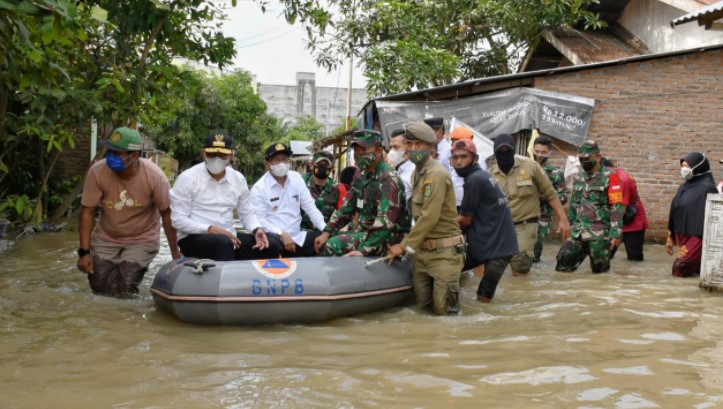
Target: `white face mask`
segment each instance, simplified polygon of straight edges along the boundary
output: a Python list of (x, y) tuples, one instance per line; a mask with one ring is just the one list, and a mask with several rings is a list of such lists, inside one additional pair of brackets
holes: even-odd
[[(705, 162), (705, 155), (703, 155), (703, 160), (702, 160), (697, 164), (691, 168), (685, 167), (681, 167), (681, 175), (682, 179), (687, 180), (689, 180), (694, 176), (693, 171), (699, 166)], [(711, 172), (709, 171), (701, 173), (699, 175), (705, 174)]]
[(229, 162), (229, 160), (226, 160), (219, 157), (211, 158), (204, 158), (206, 168), (212, 175), (216, 175), (222, 173), (225, 169)]
[(682, 167), (681, 167), (680, 171), (682, 179), (687, 180), (691, 178), (692, 178), (693, 174), (692, 175), (693, 170), (692, 168)]
[(276, 164), (270, 165), (270, 171), (273, 176), (280, 177), (285, 177), (287, 174), (290, 168), (290, 163), (281, 162)]
[(404, 156), (406, 152), (405, 150), (390, 150), (388, 154), (388, 158), (389, 158), (391, 164), (396, 167), (397, 166), (404, 161)]

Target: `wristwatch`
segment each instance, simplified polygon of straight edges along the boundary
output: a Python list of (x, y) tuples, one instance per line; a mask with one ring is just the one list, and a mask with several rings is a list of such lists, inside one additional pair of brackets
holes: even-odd
[(79, 248), (77, 251), (77, 253), (79, 257), (84, 257), (82, 256), (88, 255), (91, 253), (90, 249)]

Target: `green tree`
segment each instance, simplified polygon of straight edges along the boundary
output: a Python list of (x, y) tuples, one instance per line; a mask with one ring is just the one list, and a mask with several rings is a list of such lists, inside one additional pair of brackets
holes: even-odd
[(382, 95), (446, 84), (473, 78), (510, 73), (517, 67), (525, 51), (538, 41), (542, 32), (550, 28), (580, 24), (589, 27), (600, 27), (604, 25), (595, 14), (586, 10), (585, 5), (597, 3), (599, 0), (421, 0), (417, 1), (397, 0), (332, 0), (322, 3), (311, 0), (281, 0), (285, 7), (285, 15), (290, 24), (300, 22), (307, 30), (309, 47), (315, 54), (317, 64), (328, 69), (337, 68), (352, 56), (364, 66), (364, 71), (369, 80), (367, 87), (371, 95)]
[[(234, 56), (233, 40), (221, 35), (220, 22), (223, 18), (223, 5), (211, 0), (134, 0), (122, 2), (102, 0), (80, 2), (67, 0), (1, 0), (0, 5), (0, 168), (0, 194), (7, 195), (23, 193), (42, 200), (58, 151), (73, 146), (78, 127), (86, 127), (89, 120), (94, 117), (107, 130), (123, 124), (133, 124), (139, 119), (145, 123), (152, 123), (163, 117), (177, 100), (166, 96), (190, 89), (193, 85), (187, 73), (171, 63), (174, 58), (183, 58), (221, 66), (228, 64)], [(33, 218), (36, 222), (42, 218), (45, 208), (38, 199)]]
[(188, 71), (187, 73), (192, 79), (193, 86), (188, 92), (176, 93), (173, 107), (158, 121), (144, 124), (144, 131), (156, 142), (159, 149), (164, 150), (180, 161), (181, 168), (187, 168), (194, 159), (198, 159), (207, 134), (214, 131), (224, 131), (230, 135), (236, 147), (236, 157), (240, 171), (250, 177), (260, 173), (261, 165), (261, 152), (267, 144), (279, 138), (279, 127), (276, 119), (266, 113), (266, 105), (253, 90), (251, 77), (246, 71), (236, 70), (230, 73), (216, 74), (200, 71)]
[[(302, 117), (298, 117), (296, 123), (284, 129), (280, 132), (281, 134), (280, 142), (287, 144), (292, 140), (303, 141), (310, 141), (324, 137), (324, 125), (313, 117), (307, 116)], [(272, 143), (275, 141), (269, 141)]]

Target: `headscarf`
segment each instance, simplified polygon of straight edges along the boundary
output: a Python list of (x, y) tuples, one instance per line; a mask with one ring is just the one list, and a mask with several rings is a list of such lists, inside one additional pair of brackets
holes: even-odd
[(698, 152), (692, 152), (680, 159), (681, 165), (684, 160), (693, 169), (693, 177), (681, 185), (671, 203), (669, 217), (668, 228), (671, 232), (689, 236), (703, 237), (706, 198), (708, 193), (718, 193), (710, 171), (710, 165), (704, 155)]

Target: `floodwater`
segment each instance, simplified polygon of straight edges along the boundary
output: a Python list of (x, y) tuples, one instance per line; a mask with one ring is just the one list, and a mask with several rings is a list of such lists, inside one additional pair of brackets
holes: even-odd
[(618, 254), (610, 274), (592, 275), (587, 264), (574, 274), (555, 273), (552, 261), (558, 246), (550, 245), (528, 279), (504, 275), (494, 302), (488, 305), (473, 301), (477, 282), (473, 278), (463, 286), (463, 316), (438, 318), (408, 307), (319, 324), (258, 327), (207, 327), (186, 325), (155, 309), (148, 290), (154, 274), (170, 256), (165, 248), (153, 264), (137, 300), (119, 300), (92, 295), (84, 275), (75, 268), (76, 233), (55, 233), (21, 238), (11, 250), (0, 254), (0, 408), (8, 408), (478, 408), (723, 408), (723, 296), (698, 289), (698, 280), (673, 278), (670, 274), (671, 259), (659, 245), (646, 246), (646, 263), (631, 264)]

